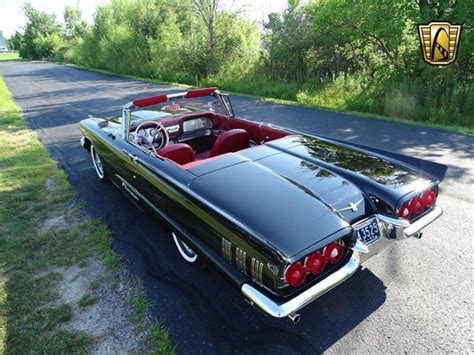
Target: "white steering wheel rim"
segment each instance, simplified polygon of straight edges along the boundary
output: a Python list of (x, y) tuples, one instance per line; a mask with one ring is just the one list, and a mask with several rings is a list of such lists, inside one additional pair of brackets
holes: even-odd
[[(157, 148), (155, 148), (152, 144), (152, 148), (155, 153), (160, 149), (168, 145), (169, 143), (169, 134), (165, 127), (159, 122), (155, 121), (145, 121), (141, 123), (140, 123), (135, 130), (137, 138), (136, 140), (137, 144), (138, 144), (146, 148), (141, 142), (138, 137), (139, 137), (138, 133), (142, 128), (143, 126), (148, 125), (155, 125), (156, 127), (157, 133), (162, 131), (162, 140), (161, 145)], [(156, 134), (152, 136), (153, 138), (153, 143), (155, 138)]]

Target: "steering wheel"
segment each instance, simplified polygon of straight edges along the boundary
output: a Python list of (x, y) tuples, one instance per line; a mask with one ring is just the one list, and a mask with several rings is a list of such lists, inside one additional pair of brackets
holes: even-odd
[[(138, 125), (135, 131), (137, 138), (137, 143), (145, 148), (151, 147), (156, 155), (158, 150), (168, 145), (169, 141), (169, 134), (165, 127), (159, 122), (155, 121), (144, 121)], [(146, 128), (150, 128), (147, 133)], [(158, 141), (160, 144), (155, 145)]]

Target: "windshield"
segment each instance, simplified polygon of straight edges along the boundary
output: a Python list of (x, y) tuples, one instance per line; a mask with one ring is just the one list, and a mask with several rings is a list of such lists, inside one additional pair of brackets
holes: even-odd
[(146, 110), (132, 111), (131, 118), (132, 123), (143, 120), (161, 119), (162, 118), (189, 113), (202, 112), (214, 112), (212, 113), (227, 115), (225, 108), (219, 99), (214, 96), (201, 96), (203, 97), (185, 98), (182, 97), (173, 99), (173, 98), (166, 102), (151, 106), (148, 106)]
[[(172, 98), (165, 102), (159, 104), (147, 106), (146, 109), (135, 110), (131, 112), (131, 124), (149, 120), (159, 120), (165, 118), (189, 113), (204, 112), (210, 112), (228, 116), (227, 112), (221, 101), (216, 96), (200, 96), (202, 97), (186, 98), (181, 97), (177, 98)], [(111, 118), (112, 122), (121, 123), (123, 117), (119, 116)]]

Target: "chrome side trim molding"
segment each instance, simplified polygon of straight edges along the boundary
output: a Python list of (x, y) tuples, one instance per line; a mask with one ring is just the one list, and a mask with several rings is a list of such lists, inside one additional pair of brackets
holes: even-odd
[(236, 248), (236, 265), (238, 270), (245, 274), (247, 274), (246, 261), (246, 252), (245, 252), (239, 248)]
[(289, 316), (310, 303), (346, 280), (356, 272), (359, 266), (359, 257), (357, 253), (353, 253), (353, 254), (347, 263), (338, 270), (313, 286), (285, 303), (279, 304), (275, 302), (250, 284), (244, 283), (241, 288), (242, 293), (250, 302), (258, 307), (271, 316), (281, 318)]
[(226, 261), (230, 263), (232, 263), (232, 246), (231, 242), (223, 238), (222, 239), (222, 254)]
[(258, 284), (262, 285), (263, 283), (263, 263), (258, 260), (254, 258), (252, 258), (251, 267), (251, 275), (253, 280)]

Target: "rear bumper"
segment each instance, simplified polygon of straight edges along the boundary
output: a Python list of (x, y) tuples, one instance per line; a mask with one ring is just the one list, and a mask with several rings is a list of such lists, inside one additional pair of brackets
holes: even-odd
[(241, 290), (243, 294), (252, 304), (257, 306), (271, 316), (279, 318), (286, 317), (291, 315), (332, 289), (346, 280), (356, 272), (360, 264), (359, 261), (359, 257), (357, 253), (353, 253), (353, 254), (347, 263), (337, 271), (287, 302), (279, 304), (274, 301), (246, 282), (242, 285)]
[(388, 217), (383, 215), (377, 215), (378, 220), (383, 232), (382, 237), (376, 242), (367, 246), (358, 241), (353, 248), (353, 253), (351, 257), (345, 265), (335, 272), (305, 291), (284, 303), (278, 303), (273, 300), (248, 283), (244, 283), (241, 288), (241, 292), (251, 304), (258, 307), (271, 316), (279, 318), (285, 317), (293, 315), (299, 310), (346, 280), (356, 272), (362, 262), (375, 255), (386, 247), (393, 240), (398, 240), (420, 235), (422, 229), (430, 224), (442, 215), (442, 209), (436, 206), (432, 211), (415, 222), (411, 224), (407, 221)]
[(384, 215), (378, 215), (377, 217), (384, 225), (385, 229), (386, 237), (390, 239), (395, 239), (397, 240), (409, 238), (415, 236), (421, 232), (421, 230), (433, 222), (440, 217), (443, 213), (442, 209), (438, 206), (435, 206), (432, 211), (431, 211), (416, 221), (412, 223), (405, 220), (392, 218)]

